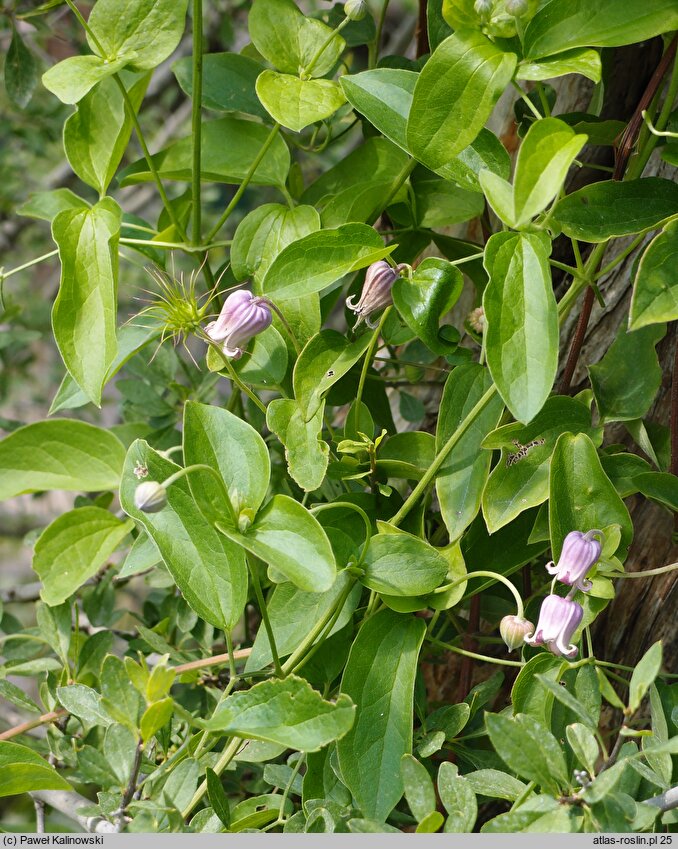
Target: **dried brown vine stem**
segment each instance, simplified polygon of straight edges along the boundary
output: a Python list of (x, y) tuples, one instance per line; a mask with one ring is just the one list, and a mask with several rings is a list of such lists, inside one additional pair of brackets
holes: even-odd
[(428, 36), (427, 5), (427, 0), (419, 0), (419, 12), (416, 30), (416, 57), (418, 58), (430, 52), (430, 46)]
[[(615, 164), (612, 180), (623, 180), (640, 131), (643, 125), (643, 115), (659, 90), (663, 79), (675, 58), (678, 45), (678, 34), (672, 40), (663, 55), (636, 107), (635, 111), (622, 134), (615, 151)], [(584, 341), (594, 301), (594, 290), (590, 285), (586, 290), (582, 307), (573, 338), (560, 386), (560, 394), (569, 394), (574, 373)]]
[[(463, 642), (464, 649), (468, 651), (473, 651), (477, 649), (477, 645), (474, 635), (478, 632), (480, 624), (480, 595), (477, 594), (471, 598), (470, 602), (468, 626)], [(463, 657), (459, 674), (459, 680), (457, 694), (457, 702), (461, 702), (466, 696), (471, 689), (473, 668), (473, 659), (469, 657)]]

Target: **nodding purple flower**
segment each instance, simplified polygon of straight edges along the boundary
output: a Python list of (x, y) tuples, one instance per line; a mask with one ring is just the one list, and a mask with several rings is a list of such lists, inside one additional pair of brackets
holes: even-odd
[(586, 533), (575, 531), (570, 532), (565, 538), (559, 560), (557, 564), (551, 562), (545, 566), (549, 574), (555, 575), (559, 581), (585, 592), (589, 591), (593, 583), (585, 578), (586, 574), (598, 560), (602, 549), (601, 542), (593, 537), (597, 535), (602, 536), (602, 532), (597, 530), (591, 530)]
[(511, 652), (522, 645), (526, 636), (534, 632), (535, 628), (533, 623), (517, 615), (508, 615), (502, 618), (499, 628), (501, 637)]
[(205, 332), (213, 342), (222, 343), (222, 351), (227, 357), (238, 359), (242, 356), (243, 348), (251, 338), (269, 327), (272, 322), (272, 313), (268, 302), (263, 298), (258, 297), (246, 290), (237, 290), (226, 298), (218, 318), (205, 327)]
[(532, 646), (545, 645), (554, 655), (572, 658), (577, 654), (578, 648), (571, 643), (572, 637), (581, 622), (583, 615), (583, 607), (573, 600), (555, 595), (548, 595), (544, 600), (541, 607), (538, 622), (534, 633), (525, 636), (524, 641)]
[(371, 322), (371, 315), (392, 304), (391, 290), (394, 282), (406, 266), (401, 264), (394, 269), (387, 261), (382, 260), (369, 265), (359, 300), (355, 304), (355, 296), (351, 296), (346, 300), (346, 304), (358, 317), (354, 327), (356, 327), (364, 320), (370, 329), (377, 326)]

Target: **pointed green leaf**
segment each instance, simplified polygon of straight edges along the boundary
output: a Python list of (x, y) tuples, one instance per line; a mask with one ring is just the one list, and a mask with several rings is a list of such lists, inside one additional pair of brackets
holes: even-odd
[(118, 244), (121, 222), (121, 211), (116, 202), (105, 197), (89, 210), (67, 210), (58, 214), (52, 224), (53, 237), (58, 246), (61, 263), (61, 278), (59, 290), (52, 312), (52, 322), (55, 340), (68, 371), (93, 403), (100, 405), (102, 388), (117, 351), (116, 324), (118, 264)]
[(599, 529), (617, 523), (621, 529), (621, 541), (616, 553), (623, 561), (633, 536), (633, 528), (627, 508), (603, 470), (595, 446), (587, 435), (583, 433), (576, 435), (566, 433), (559, 436), (551, 462), (550, 476), (549, 520), (553, 557), (557, 561), (565, 535), (574, 530), (585, 532), (595, 528)]
[(408, 147), (417, 158), (429, 167), (435, 169), (449, 162), (478, 136), (500, 96), (510, 81), (516, 64), (516, 55), (505, 52), (479, 32), (468, 30), (454, 33), (440, 44), (422, 70), (415, 88), (407, 128)]
[(321, 592), (329, 590), (334, 582), (336, 574), (336, 563), (329, 541), (322, 527), (311, 513), (302, 505), (285, 495), (275, 495), (258, 514), (244, 535), (226, 526), (219, 528), (227, 536), (274, 568), (276, 575), (282, 575), (300, 589), (310, 592)]
[(647, 177), (640, 179), (625, 181), (605, 181), (596, 183), (569, 194), (558, 203), (555, 209), (554, 218), (567, 236), (584, 241), (595, 243), (603, 242), (610, 238), (639, 233), (652, 229), (678, 214), (678, 183), (658, 177)]
[(517, 423), (505, 425), (490, 433), (482, 443), (485, 449), (502, 449), (500, 460), (492, 470), (483, 493), (483, 512), (490, 534), (508, 524), (523, 511), (543, 503), (549, 496), (549, 466), (556, 442), (561, 433), (587, 433), (598, 445), (602, 440), (601, 428), (594, 428), (591, 423), (591, 412), (585, 404), (573, 398), (554, 396), (547, 399), (540, 413), (526, 426)]
[(600, 361), (588, 368), (591, 384), (602, 423), (616, 421), (628, 421), (641, 418), (647, 414), (661, 385), (662, 373), (655, 347), (666, 334), (666, 324), (657, 324), (629, 332), (622, 324), (613, 343)]
[(120, 543), (134, 527), (132, 520), (122, 521), (108, 511), (98, 507), (88, 506), (67, 512), (58, 517), (45, 529), (36, 542), (32, 566), (42, 580), (41, 598), (49, 605), (61, 604), (101, 568)]
[[(83, 181), (97, 190), (101, 196), (105, 193), (114, 176), (127, 147), (132, 131), (132, 121), (125, 106), (123, 96), (116, 82), (109, 78), (101, 82), (80, 101), (75, 112), (66, 120), (64, 127), (64, 148), (72, 169)], [(145, 74), (141, 79), (131, 80), (129, 86), (129, 97), (136, 111), (139, 107), (150, 78)]]
[(381, 237), (373, 228), (363, 224), (347, 224), (334, 229), (321, 230), (310, 234), (288, 245), (276, 258), (266, 273), (262, 285), (263, 292), (272, 298), (282, 300), (300, 297), (319, 292), (349, 273), (365, 267), (391, 253), (396, 245), (385, 247)]
[(203, 723), (205, 728), (247, 738), (276, 742), (288, 747), (309, 752), (316, 751), (331, 742), (344, 736), (353, 724), (355, 716), (355, 706), (347, 695), (341, 694), (335, 702), (326, 701), (304, 679), (291, 675), (284, 679), (277, 679), (261, 682), (247, 691), (233, 694), (221, 703), (210, 720)]
[(340, 78), (340, 82), (346, 96), (353, 107), (364, 116), (384, 135), (404, 150), (408, 150), (406, 136), (406, 127), (418, 74), (412, 71), (390, 68), (379, 68), (352, 75), (345, 75)]
[(88, 24), (93, 36), (88, 33), (88, 41), (93, 51), (103, 50), (107, 59), (112, 60), (119, 57), (127, 57), (127, 61), (136, 69), (148, 70), (159, 65), (176, 49), (183, 34), (188, 0), (136, 0), (132, 6), (125, 0), (97, 0), (89, 17)]
[[(268, 490), (270, 474), (270, 460), (267, 447), (261, 435), (249, 424), (223, 408), (188, 400), (184, 408), (184, 457), (187, 465), (206, 464), (219, 473), (227, 491), (236, 519), (244, 509), (254, 514), (262, 504)], [(195, 499), (205, 515), (228, 521), (231, 517), (225, 508), (223, 490), (213, 475), (207, 472), (197, 471), (190, 476), (188, 480)]]
[(414, 685), (419, 651), (427, 627), (422, 620), (384, 610), (366, 620), (353, 644), (342, 680), (342, 692), (350, 696), (357, 707), (356, 723), (337, 745), (339, 763), (344, 781), (355, 798), (364, 817), (383, 822), (403, 795), (403, 785), (400, 773), (400, 762), (403, 755), (411, 752)]
[(324, 402), (319, 406), (315, 414), (306, 422), (299, 403), (290, 399), (276, 399), (269, 403), (267, 409), (267, 426), (280, 440), (285, 448), (285, 456), (290, 475), (303, 490), (310, 492), (321, 486), (325, 476), (329, 460), (329, 445), (321, 438), (324, 421)]
[[(233, 117), (225, 117), (203, 123), (201, 141), (201, 175), (203, 180), (231, 184), (239, 184), (245, 179), (271, 132), (269, 128), (259, 123)], [(192, 175), (193, 140), (190, 135), (175, 142), (152, 156), (152, 160), (161, 178), (171, 180), (190, 182)], [(251, 177), (251, 184), (281, 186), (285, 184), (290, 165), (290, 155), (286, 144), (278, 134), (273, 140)], [(154, 177), (145, 158), (133, 163), (121, 171), (118, 177), (121, 186), (153, 181)]]
[(72, 790), (71, 785), (50, 765), (38, 754), (27, 747), (6, 741), (0, 741), (0, 796), (10, 796), (38, 790)]
[(525, 54), (534, 59), (571, 48), (589, 46), (614, 47), (646, 40), (658, 35), (678, 28), (678, 10), (673, 0), (631, 0), (624, 8), (622, 15), (617, 0), (598, 0), (594, 6), (584, 0), (560, 0), (542, 6), (527, 27), (524, 40)]
[(345, 40), (338, 34), (332, 37), (332, 30), (320, 21), (305, 17), (292, 0), (255, 0), (249, 13), (248, 22), (250, 36), (259, 53), (280, 71), (298, 75), (311, 62), (322, 47), (323, 51), (313, 67), (311, 76), (322, 77), (333, 69), (345, 47)]
[(648, 325), (678, 319), (678, 283), (675, 272), (678, 261), (678, 220), (669, 223), (650, 243), (644, 251), (637, 268), (629, 319), (629, 330), (635, 330)]
[(38, 81), (38, 62), (21, 37), (15, 26), (13, 26), (11, 42), (7, 51), (4, 68), (4, 78), (6, 91), (11, 101), (22, 109), (28, 105)]
[(631, 677), (629, 688), (629, 695), (628, 708), (631, 715), (637, 711), (644, 697), (660, 671), (662, 662), (662, 641), (657, 641), (646, 652), (635, 667)]
[(141, 523), (159, 550), (167, 568), (189, 605), (204, 619), (217, 628), (231, 629), (241, 616), (247, 598), (248, 584), (244, 553), (240, 548), (213, 529), (195, 504), (186, 477), (180, 478), (167, 489), (167, 506), (155, 513), (143, 513), (134, 506), (134, 492), (139, 482), (134, 474), (134, 468), (138, 463), (148, 468), (149, 480), (162, 481), (178, 470), (178, 466), (151, 449), (144, 441), (138, 440), (129, 448), (120, 493), (121, 506), (130, 516)]
[(545, 725), (525, 714), (519, 714), (512, 719), (500, 714), (486, 714), (486, 726), (490, 740), (498, 754), (511, 770), (530, 781), (534, 781), (549, 793), (557, 793), (560, 787), (566, 786), (568, 776), (564, 755), (558, 742)]
[(124, 446), (110, 431), (82, 422), (64, 419), (56, 419), (28, 425), (18, 429), (0, 441), (0, 468), (1, 472), (0, 501), (22, 493), (56, 489), (75, 491), (95, 491), (113, 489), (118, 486), (124, 461)]
[(329, 117), (343, 105), (346, 99), (339, 84), (333, 80), (319, 79), (305, 80), (291, 74), (283, 74), (270, 70), (264, 70), (258, 78), (256, 85), (257, 95), (271, 117), (277, 122), (298, 133), (307, 126)]
[(42, 77), (42, 84), (63, 102), (69, 104), (78, 103), (97, 83), (121, 70), (127, 63), (127, 59), (123, 58), (110, 61), (105, 60), (97, 56), (85, 55), (66, 58), (50, 68)]
[(542, 408), (551, 391), (557, 370), (559, 337), (557, 306), (553, 292), (546, 240), (539, 234), (517, 234), (505, 232), (496, 234), (489, 239), (485, 253), (485, 266), (490, 276), (490, 282), (484, 292), (483, 303), (487, 324), (485, 333), (488, 366), (499, 391), (515, 418), (524, 423), (530, 422)]

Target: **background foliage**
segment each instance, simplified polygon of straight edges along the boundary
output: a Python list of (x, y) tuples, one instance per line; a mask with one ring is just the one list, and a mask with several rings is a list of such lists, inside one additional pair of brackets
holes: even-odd
[[(142, 0), (131, 15), (122, 0), (4, 3), (3, 223), (0, 485), (6, 528), (24, 544), (9, 550), (0, 629), (3, 828), (153, 831), (672, 831), (675, 827), (678, 690), (659, 641), (636, 649), (633, 668), (606, 654), (592, 628), (628, 577), (651, 581), (676, 567), (659, 561), (640, 571), (628, 553), (634, 534), (630, 497), (678, 510), (678, 390), (670, 423), (646, 419), (657, 395), (676, 375), (664, 374), (656, 351), (678, 315), (676, 1), (597, 2), (595, 14), (584, 0), (442, 0), (335, 4), (264, 0), (248, 3)], [(573, 635), (577, 658), (522, 643), (510, 654), (498, 635), (499, 623), (515, 613), (536, 622), (545, 596), (563, 589), (543, 571), (549, 553), (558, 562), (568, 533), (596, 529), (602, 542), (587, 591), (571, 591), (584, 616)], [(224, 357), (205, 331), (231, 289), (244, 283), (274, 309), (273, 324), (249, 341), (241, 359)], [(574, 395), (571, 388), (594, 298), (605, 304), (607, 280), (631, 256), (633, 297), (615, 339), (587, 362), (589, 386)], [(645, 43), (661, 57), (631, 113), (608, 118), (615, 49)], [(371, 328), (348, 307), (381, 260), (400, 268)], [(143, 509), (136, 488), (148, 481), (168, 482), (159, 510)], [(558, 108), (565, 85), (581, 85), (587, 105), (575, 113)], [(28, 554), (35, 575), (24, 585), (11, 565)], [(511, 133), (495, 133), (500, 110), (513, 112)]]

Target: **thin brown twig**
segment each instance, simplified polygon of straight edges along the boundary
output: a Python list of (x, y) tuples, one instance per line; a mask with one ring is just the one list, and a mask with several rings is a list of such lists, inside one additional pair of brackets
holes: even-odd
[[(228, 664), (230, 660), (230, 653), (223, 653), (172, 667), (177, 674), (193, 670), (221, 664)], [(252, 647), (233, 651), (233, 660), (240, 660), (248, 658), (252, 651)]]
[(53, 722), (67, 715), (67, 710), (60, 709), (55, 711), (51, 711), (37, 718), (27, 721), (8, 729), (0, 734), (0, 741), (7, 740), (31, 730), (42, 725)]

